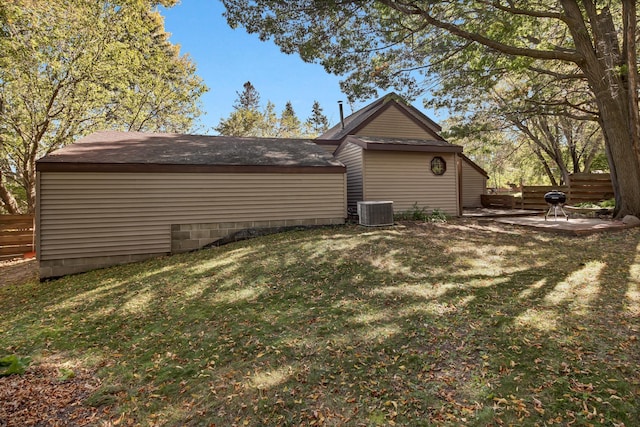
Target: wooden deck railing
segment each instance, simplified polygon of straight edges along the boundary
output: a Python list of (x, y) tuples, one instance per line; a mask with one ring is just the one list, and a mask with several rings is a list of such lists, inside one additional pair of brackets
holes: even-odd
[(26, 254), (34, 251), (34, 215), (0, 215), (0, 260), (4, 260), (18, 257), (22, 257)]
[(481, 194), (481, 203), (483, 207), (488, 208), (493, 208), (514, 209), (516, 206), (516, 201), (513, 195), (503, 195), (485, 194)]

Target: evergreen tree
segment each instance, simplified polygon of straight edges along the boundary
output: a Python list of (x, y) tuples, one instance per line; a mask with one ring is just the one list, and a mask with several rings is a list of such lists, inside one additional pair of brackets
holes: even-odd
[(294, 110), (292, 105), (290, 101), (288, 101), (285, 106), (284, 110), (282, 112), (279, 123), (278, 136), (284, 138), (290, 138), (300, 136), (302, 136), (301, 123)]
[(323, 114), (323, 110), (319, 102), (315, 100), (312, 107), (312, 113), (305, 123), (306, 133), (310, 136), (314, 137), (322, 134), (329, 129), (329, 122), (327, 117)]
[(214, 128), (220, 135), (231, 136), (257, 136), (261, 133), (263, 118), (262, 114), (259, 110), (260, 96), (258, 92), (249, 80), (243, 84), (243, 92), (235, 92), (238, 96), (233, 105), (234, 110), (228, 118), (221, 119), (218, 125)]
[(234, 109), (228, 117), (221, 119), (218, 125), (213, 129), (221, 135), (244, 137), (276, 137), (289, 138), (302, 136), (302, 125), (293, 108), (291, 102), (287, 102), (279, 118), (276, 113), (274, 104), (269, 100), (264, 109), (260, 110), (260, 94), (250, 82), (246, 82), (243, 86), (243, 92), (236, 92), (238, 96), (233, 105)]
[(253, 110), (257, 111), (260, 106), (260, 96), (258, 92), (255, 88), (250, 81), (244, 82), (242, 93), (236, 92), (238, 96), (234, 104), (234, 109), (239, 110), (245, 109), (248, 110)]

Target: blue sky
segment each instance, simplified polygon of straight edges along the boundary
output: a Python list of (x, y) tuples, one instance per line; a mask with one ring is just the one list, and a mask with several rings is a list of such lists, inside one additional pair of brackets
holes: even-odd
[[(209, 89), (202, 99), (204, 115), (200, 118), (198, 133), (215, 133), (211, 128), (217, 125), (221, 119), (229, 115), (237, 95), (246, 81), (250, 81), (260, 94), (263, 106), (269, 100), (274, 103), (279, 115), (287, 101), (291, 101), (296, 114), (302, 121), (309, 117), (314, 100), (318, 100), (332, 126), (339, 121), (338, 100), (345, 101), (345, 116), (352, 112), (339, 88), (340, 78), (326, 73), (321, 65), (304, 63), (297, 55), (285, 55), (273, 42), (261, 42), (256, 35), (249, 35), (242, 27), (232, 31), (222, 15), (225, 7), (217, 0), (184, 0), (172, 8), (160, 10), (165, 19), (165, 29), (171, 34), (170, 41), (181, 46), (181, 54), (188, 54), (197, 66), (197, 72)], [(432, 112), (425, 111), (433, 120), (442, 120)], [(354, 104), (356, 110), (373, 100)], [(424, 112), (421, 100), (413, 104)]]

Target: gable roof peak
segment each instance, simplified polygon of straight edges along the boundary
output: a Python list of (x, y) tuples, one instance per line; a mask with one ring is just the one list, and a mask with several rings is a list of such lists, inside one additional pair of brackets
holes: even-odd
[(385, 95), (381, 98), (382, 102), (385, 103), (390, 101), (394, 101), (398, 103), (403, 103), (401, 104), (409, 105), (409, 102), (404, 98), (400, 95), (394, 92), (390, 92)]
[(344, 125), (339, 123), (318, 137), (318, 139), (331, 140), (343, 140), (347, 136), (356, 132), (369, 121), (377, 116), (392, 103), (405, 112), (405, 114), (436, 135), (437, 139), (444, 139), (438, 134), (441, 130), (441, 127), (419, 110), (411, 105), (405, 98), (394, 92), (390, 92), (344, 118)]

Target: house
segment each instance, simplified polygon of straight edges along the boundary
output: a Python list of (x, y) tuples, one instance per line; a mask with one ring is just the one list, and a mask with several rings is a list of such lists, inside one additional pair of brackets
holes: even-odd
[(200, 248), (240, 230), (308, 225), (343, 224), (346, 216), (346, 182), (345, 167), (311, 140), (219, 137), (190, 135), (119, 132), (97, 132), (36, 161), (37, 189), (36, 242), (41, 279), (53, 277)]
[(463, 207), (480, 207), (480, 195), (484, 193), (488, 176), (482, 169), (462, 153), (463, 147), (448, 143), (440, 134), (441, 127), (393, 92), (377, 100), (346, 118), (317, 139), (316, 143), (347, 166), (347, 196), (349, 209), (354, 210), (358, 201), (390, 200), (394, 202), (394, 212), (411, 209), (415, 204), (430, 209), (438, 209), (452, 216), (460, 215)]
[(462, 198), (463, 208), (475, 208), (482, 207), (481, 198), (481, 194), (486, 194), (487, 184), (489, 177), (487, 173), (478, 165), (462, 153), (460, 153), (462, 168), (461, 172), (462, 176)]
[(441, 127), (395, 94), (389, 94), (351, 115), (317, 139), (245, 138), (129, 132), (97, 132), (46, 156), (36, 162), (37, 178), (36, 248), (42, 279), (196, 249), (250, 230), (306, 225), (344, 224), (348, 208), (355, 208), (358, 201), (393, 201), (396, 213), (417, 206), (441, 210), (451, 215), (460, 215), (462, 207), (480, 205), (480, 197), (486, 185), (487, 174), (462, 153), (462, 147), (448, 143), (439, 134)]

